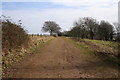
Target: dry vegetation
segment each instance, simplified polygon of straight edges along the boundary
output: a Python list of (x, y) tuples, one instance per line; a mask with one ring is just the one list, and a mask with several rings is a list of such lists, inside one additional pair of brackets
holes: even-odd
[[(5, 20), (4, 18), (1, 22), (2, 26), (2, 47), (3, 45), (2, 50), (3, 50), (2, 53), (2, 64), (3, 70), (5, 70), (15, 63), (18, 62), (27, 55), (28, 55), (34, 51), (39, 47), (43, 46), (44, 45), (54, 37), (45, 36), (33, 35), (31, 35), (27, 34), (26, 30), (20, 25), (22, 24), (17, 24), (13, 22), (8, 19), (6, 19), (4, 15)], [(5, 74), (4, 72), (3, 75)]]
[[(60, 38), (56, 38), (55, 43), (53, 41), (49, 46), (45, 48), (43, 53), (47, 50), (46, 54), (47, 53), (54, 54), (55, 57), (52, 59), (54, 62), (57, 58), (56, 57), (60, 58), (61, 60), (62, 58), (58, 56), (63, 56), (67, 59), (66, 60), (70, 59), (67, 62), (71, 61), (72, 65), (71, 65), (73, 68), (73, 64), (74, 63), (79, 60), (80, 63), (81, 59), (80, 61), (81, 58), (79, 53), (80, 52), (75, 50), (78, 50), (69, 43), (73, 43), (81, 48), (77, 49), (80, 50), (81, 55), (86, 54), (88, 54), (87, 57), (84, 57), (85, 59), (89, 59), (88, 61), (90, 61), (90, 60), (88, 56), (91, 56), (91, 54), (94, 54), (96, 59), (96, 56), (99, 57), (102, 63), (105, 61), (106, 61), (116, 66), (120, 65), (120, 63), (118, 59), (118, 47), (120, 44), (120, 43), (111, 41), (102, 41), (105, 40), (112, 40), (111, 33), (109, 37), (109, 38), (104, 36), (107, 39), (97, 40), (90, 40), (93, 39), (98, 39), (94, 37), (96, 33), (97, 32), (91, 32), (94, 33), (92, 36), (90, 32), (89, 34), (89, 36), (83, 36), (80, 34), (79, 29), (84, 31), (85, 32), (81, 27), (81, 23), (80, 21), (80, 25), (76, 24), (75, 28), (67, 33), (71, 32), (70, 33), (69, 36), (72, 37), (77, 37), (69, 39), (65, 38), (68, 42), (66, 42)], [(31, 35), (27, 34), (26, 30), (19, 24), (14, 23), (11, 21), (7, 19), (6, 19), (2, 21), (2, 32), (3, 30), (2, 39), (2, 51), (3, 49), (2, 56), (2, 66), (4, 71), (3, 72), (3, 77), (7, 75), (6, 74), (10, 71), (6, 71), (14, 64), (15, 64), (19, 63), (24, 57), (24, 59), (30, 55), (34, 53), (34, 54), (39, 52), (36, 51), (41, 51), (41, 48), (54, 38), (54, 37), (47, 36)], [(91, 20), (93, 20), (93, 24), (97, 22), (94, 22), (94, 19), (87, 19), (86, 17), (86, 22), (89, 21), (87, 22), (91, 23)], [(105, 22), (102, 22), (108, 27), (112, 27), (109, 23)], [(90, 28), (93, 27), (88, 24), (85, 24), (89, 27), (88, 28), (92, 29)], [(92, 31), (87, 31), (84, 35), (88, 35), (87, 33)], [(49, 59), (49, 55), (47, 54), (46, 55), (42, 57), (48, 56), (48, 61)], [(39, 61), (39, 58), (34, 61)], [(73, 54), (73, 52), (75, 52), (78, 54)], [(96, 26), (98, 29), (98, 25), (95, 24)], [(51, 32), (51, 36), (52, 34), (54, 32)], [(75, 62), (72, 63), (72, 61), (76, 61)], [(84, 38), (88, 38), (89, 39), (84, 39)], [(103, 25), (100, 27), (104, 27)], [(64, 68), (63, 66), (63, 70), (64, 72)], [(50, 50), (51, 52), (51, 53), (49, 52)], [(64, 53), (66, 53), (65, 54), (61, 54)], [(78, 65), (76, 62), (75, 66), (76, 64)], [(74, 67), (75, 69), (76, 67), (76, 66)], [(75, 31), (77, 31), (78, 29), (78, 32)], [(79, 55), (79, 58), (76, 57), (78, 57)], [(40, 60), (42, 59), (41, 57)], [(87, 30), (86, 28), (85, 30)], [(59, 32), (58, 30), (57, 32)], [(101, 37), (103, 38), (103, 36)], [(66, 56), (64, 55), (66, 54)], [(95, 60), (94, 58), (93, 60)], [(46, 64), (48, 64), (47, 62)], [(77, 67), (78, 70), (78, 66)], [(112, 28), (111, 29), (112, 31)], [(100, 33), (99, 34), (100, 36)], [(98, 38), (98, 35), (97, 36)], [(59, 52), (59, 55), (58, 54)], [(52, 58), (52, 55), (51, 56)], [(93, 70), (94, 72), (94, 69)]]
[(27, 47), (23, 46), (20, 47), (22, 48), (16, 49), (12, 49), (12, 50), (5, 53), (4, 52), (3, 59), (3, 67), (6, 68), (13, 64), (14, 63), (18, 61), (20, 61), (18, 60), (22, 58), (26, 55), (32, 53), (32, 51), (33, 51), (38, 47), (41, 45), (45, 44), (45, 43), (53, 38), (54, 37), (47, 37), (33, 36), (29, 36), (30, 38), (29, 43)]
[(89, 51), (88, 54), (92, 54), (91, 53), (95, 55), (100, 58), (102, 59), (100, 60), (102, 60), (113, 65), (118, 66), (120, 65), (120, 63), (118, 57), (118, 53), (119, 55), (118, 51), (118, 47), (120, 44), (120, 43), (116, 42), (109, 41), (97, 40), (83, 39), (73, 38), (71, 39), (75, 41), (74, 44), (76, 44), (78, 46), (83, 48), (84, 49)]
[(12, 21), (7, 20), (5, 21), (3, 21), (2, 24), (2, 29), (3, 33), (2, 34), (2, 38), (3, 52), (7, 52), (12, 50), (13, 49), (20, 48), (22, 46), (27, 46), (29, 41), (29, 38), (27, 33), (26, 32), (21, 26), (11, 22)]
[(38, 48), (42, 47), (46, 44), (52, 39), (54, 38), (52, 37), (47, 37), (33, 36), (30, 35), (29, 38), (30, 38), (29, 43), (27, 47), (23, 46), (19, 49), (12, 49), (12, 50), (5, 53), (4, 54), (6, 55), (3, 55), (3, 63), (2, 61), (3, 65), (4, 66), (2, 66), (5, 71), (4, 70), (3, 76), (7, 74), (6, 72), (9, 72), (5, 70), (9, 69), (7, 68), (11, 68), (9, 67), (16, 63), (20, 63), (18, 62), (23, 59), (27, 56), (33, 54), (37, 49)]

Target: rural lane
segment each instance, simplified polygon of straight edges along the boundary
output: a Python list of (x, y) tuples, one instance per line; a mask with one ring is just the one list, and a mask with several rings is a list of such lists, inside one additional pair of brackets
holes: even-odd
[(70, 43), (62, 38), (54, 38), (49, 44), (44, 46), (44, 47), (40, 49), (30, 56), (23, 60), (21, 62), (14, 65), (9, 69), (10, 73), (9, 77), (12, 78), (87, 78), (112, 77), (117, 77), (117, 69), (114, 68), (109, 66), (103, 65), (105, 63), (100, 62), (100, 60), (91, 55), (84, 54), (83, 55), (84, 51), (76, 47), (75, 46), (74, 44)]

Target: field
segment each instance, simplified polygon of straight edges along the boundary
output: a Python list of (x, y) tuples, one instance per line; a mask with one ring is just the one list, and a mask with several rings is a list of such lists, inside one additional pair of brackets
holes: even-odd
[(31, 40), (29, 47), (25, 48), (23, 48), (20, 50), (14, 50), (3, 56), (3, 60), (4, 64), (3, 66), (4, 70), (3, 76), (9, 78), (116, 78), (120, 77), (118, 75), (119, 71), (118, 70), (120, 64), (118, 58), (117, 59), (118, 52), (117, 54), (118, 48), (117, 50), (119, 43), (115, 42), (98, 40), (82, 39), (71, 38), (65, 37), (52, 37), (46, 36), (48, 37), (35, 36), (31, 36), (30, 34)]

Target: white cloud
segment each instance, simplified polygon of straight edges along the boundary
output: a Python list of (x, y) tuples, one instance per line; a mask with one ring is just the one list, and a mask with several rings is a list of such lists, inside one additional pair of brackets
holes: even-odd
[[(112, 3), (118, 3), (119, 0), (52, 0), (50, 1), (56, 4), (59, 4), (67, 6), (79, 6), (83, 5), (92, 6), (97, 6), (95, 5), (100, 6), (106, 6)], [(111, 4), (111, 6), (112, 6), (112, 5)]]
[(119, 14), (118, 17), (118, 21), (120, 25), (120, 0), (119, 2), (119, 6), (118, 4), (119, 9), (118, 14)]
[(1, 2), (47, 2), (51, 0), (49, 0), (1, 0)]
[(45, 10), (37, 11), (31, 10), (33, 11), (28, 10), (30, 11), (21, 10), (17, 11), (18, 10), (14, 11), (4, 11), (4, 14), (8, 16), (12, 16), (10, 17), (15, 21), (19, 21), (17, 20), (21, 19), (23, 23), (26, 27), (27, 30), (31, 33), (39, 33), (41, 29), (41, 28), (43, 25), (44, 21), (51, 20), (56, 21), (56, 23), (57, 23), (61, 26), (63, 30), (67, 30), (71, 27), (72, 27), (74, 21), (78, 19), (79, 17), (83, 17), (87, 16), (95, 18), (99, 20), (106, 20), (110, 22), (118, 21), (117, 20), (117, 9), (115, 8), (110, 9), (104, 8), (89, 8), (88, 10), (76, 9), (54, 9), (50, 10), (46, 9)]
[[(81, 4), (86, 4), (86, 3), (90, 5), (89, 7), (85, 8), (75, 8), (77, 9), (71, 8), (62, 8), (56, 9), (58, 8), (50, 9), (45, 9), (38, 11), (40, 10), (23, 10), (7, 11), (8, 10), (4, 11), (3, 10), (3, 14), (7, 15), (5, 16), (9, 16), (15, 21), (19, 21), (17, 20), (21, 19), (23, 23), (26, 27), (26, 28), (29, 32), (30, 33), (41, 33), (41, 29), (43, 25), (44, 22), (49, 20), (53, 20), (54, 21), (60, 25), (60, 28), (61, 26), (63, 30), (67, 30), (71, 27), (73, 26), (73, 22), (79, 18), (82, 17), (92, 17), (97, 19), (98, 20), (105, 20), (111, 22), (111, 23), (119, 21), (118, 20), (118, 10), (117, 1), (119, 0), (113, 0), (115, 1), (109, 0), (86, 0), (82, 1), (80, 0), (76, 0), (76, 3), (75, 0), (63, 0), (65, 1), (61, 0), (52, 0), (53, 3), (57, 4), (61, 4), (67, 6), (79, 6)], [(107, 5), (112, 3), (115, 2), (115, 4), (110, 6), (111, 5)], [(91, 5), (91, 4), (95, 4), (96, 5)], [(103, 3), (105, 4), (102, 4)]]

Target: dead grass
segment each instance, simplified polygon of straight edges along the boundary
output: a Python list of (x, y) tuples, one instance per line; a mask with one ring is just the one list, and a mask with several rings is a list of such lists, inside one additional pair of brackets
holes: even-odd
[(30, 37), (30, 41), (28, 46), (27, 47), (23, 46), (22, 48), (18, 49), (11, 49), (13, 50), (6, 52), (8, 53), (2, 53), (4, 54), (2, 58), (3, 58), (2, 61), (2, 65), (4, 66), (2, 66), (4, 70), (8, 68), (15, 63), (19, 62), (19, 61), (25, 57), (27, 55), (31, 54), (32, 53), (38, 48), (42, 47), (46, 44), (51, 40), (54, 38), (52, 37), (47, 37), (33, 36), (34, 37), (30, 36), (28, 37)]

